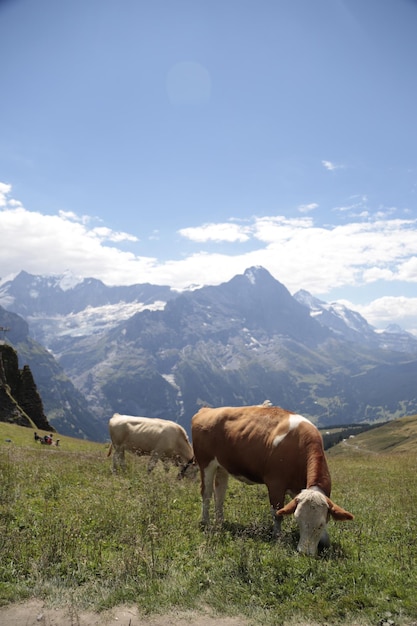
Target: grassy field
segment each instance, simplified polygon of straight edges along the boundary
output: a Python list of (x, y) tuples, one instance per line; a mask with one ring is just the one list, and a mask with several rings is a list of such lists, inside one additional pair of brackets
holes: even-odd
[(360, 452), (367, 451), (372, 454), (379, 453), (393, 452), (396, 454), (401, 453), (416, 452), (417, 448), (417, 416), (413, 415), (395, 420), (382, 425), (379, 427), (362, 433), (349, 440), (343, 444), (330, 449), (329, 453), (333, 456), (337, 454), (344, 454), (346, 451), (353, 452), (358, 449)]
[(417, 618), (417, 488), (416, 484), (417, 456), (414, 450), (400, 454), (370, 454), (356, 450), (328, 457), (334, 485), (332, 499), (356, 515), (354, 522), (328, 524), (332, 546), (315, 559), (297, 554), (297, 531), (293, 519), (284, 520), (282, 541), (271, 541), (271, 520), (265, 487), (249, 487), (231, 480), (225, 506), (226, 523), (223, 529), (200, 530), (200, 500), (198, 480), (177, 481), (174, 467), (167, 475), (161, 465), (148, 477), (145, 459), (129, 456), (126, 474), (112, 476), (106, 446), (62, 437), (60, 447), (41, 446), (33, 441), (33, 431), (0, 423), (0, 605), (35, 596), (58, 606), (68, 602), (77, 607), (100, 610), (125, 603), (138, 605), (144, 613), (168, 613), (173, 608), (188, 610), (209, 607), (218, 614), (240, 615), (262, 624), (312, 623), (408, 624)]

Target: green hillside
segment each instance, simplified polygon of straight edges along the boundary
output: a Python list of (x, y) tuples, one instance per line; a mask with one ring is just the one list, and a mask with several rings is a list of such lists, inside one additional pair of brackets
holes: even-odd
[[(18, 446), (39, 448), (41, 444), (34, 439), (35, 431), (39, 436), (43, 436), (51, 432), (21, 426), (14, 424), (0, 422), (0, 445), (7, 443)], [(107, 448), (107, 444), (99, 443), (63, 435), (55, 432), (52, 437), (55, 441), (59, 439), (59, 444), (58, 448), (67, 452), (91, 452), (103, 450)], [(46, 450), (50, 446), (43, 446)], [(52, 448), (56, 449), (54, 445)]]
[[(59, 447), (35, 443), (32, 429), (1, 423), (0, 432), (0, 606), (39, 597), (50, 607), (69, 606), (74, 617), (80, 609), (100, 611), (122, 605), (135, 605), (143, 615), (171, 615), (178, 611), (201, 611), (220, 616), (239, 616), (243, 623), (270, 625), (320, 624), (373, 626), (380, 624), (407, 626), (417, 620), (417, 532), (415, 511), (417, 507), (417, 456), (414, 451), (397, 454), (358, 452), (355, 446), (368, 440), (363, 434), (349, 441), (338, 456), (328, 455), (333, 485), (332, 499), (355, 515), (355, 519), (347, 523), (329, 522), (331, 546), (314, 559), (297, 554), (298, 530), (293, 516), (284, 521), (282, 537), (276, 542), (272, 537), (272, 524), (266, 488), (261, 485), (248, 486), (231, 479), (225, 503), (225, 526), (200, 529), (201, 501), (199, 479), (177, 480), (178, 469), (173, 467), (166, 474), (161, 464), (150, 474), (146, 471), (147, 459), (128, 455), (126, 473), (113, 475), (106, 445), (53, 434), (61, 439)], [(380, 439), (380, 449), (393, 448), (394, 435), (398, 444), (416, 439), (417, 415), (374, 430), (367, 436)]]
[(394, 420), (350, 438), (345, 439), (337, 445), (327, 450), (327, 454), (331, 456), (356, 453), (359, 454), (402, 453), (411, 452), (417, 449), (417, 415), (413, 415)]

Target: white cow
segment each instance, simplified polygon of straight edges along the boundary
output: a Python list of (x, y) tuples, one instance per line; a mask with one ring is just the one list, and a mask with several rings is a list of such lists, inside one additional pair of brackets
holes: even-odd
[(160, 458), (167, 472), (169, 468), (169, 461), (180, 462), (183, 466), (179, 476), (183, 476), (187, 468), (194, 464), (194, 453), (185, 430), (177, 423), (167, 420), (157, 418), (137, 417), (115, 413), (109, 421), (109, 430), (112, 444), (107, 455), (110, 456), (114, 446), (113, 467), (114, 472), (120, 467), (125, 468), (125, 450), (141, 455), (149, 455), (148, 472), (152, 471)]

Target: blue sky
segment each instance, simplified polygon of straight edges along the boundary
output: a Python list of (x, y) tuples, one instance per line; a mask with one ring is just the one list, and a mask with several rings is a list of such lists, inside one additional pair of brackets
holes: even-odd
[(96, 276), (108, 284), (152, 282), (183, 288), (191, 284), (218, 284), (254, 265), (263, 265), (293, 293), (302, 288), (327, 301), (340, 300), (362, 313), (377, 328), (395, 322), (417, 334), (417, 41), (417, 2), (411, 0), (100, 0), (3, 0), (0, 4), (0, 241), (0, 277), (4, 278), (23, 269), (36, 274), (71, 272), (81, 276)]

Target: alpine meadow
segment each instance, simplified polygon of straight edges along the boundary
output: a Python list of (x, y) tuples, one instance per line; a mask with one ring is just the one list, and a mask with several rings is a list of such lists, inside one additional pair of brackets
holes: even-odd
[[(200, 529), (201, 502), (198, 478), (178, 479), (175, 467), (166, 472), (160, 464), (148, 475), (146, 458), (128, 455), (126, 473), (112, 474), (106, 445), (62, 436), (59, 447), (42, 446), (34, 440), (32, 429), (0, 423), (0, 555), (0, 605), (42, 597), (48, 606), (71, 606), (74, 613), (87, 609), (99, 612), (121, 605), (136, 605), (142, 615), (169, 615), (176, 611), (207, 611), (216, 616), (238, 616), (248, 624), (410, 624), (417, 619), (417, 522), (416, 454), (412, 448), (398, 452), (381, 450), (380, 427), (345, 441), (327, 452), (333, 484), (332, 496), (355, 515), (354, 522), (329, 524), (331, 546), (315, 558), (299, 555), (296, 550), (298, 532), (293, 517), (284, 520), (282, 539), (272, 539), (272, 524), (265, 486), (247, 486), (231, 479), (225, 503), (225, 522), (222, 528)], [(396, 429), (396, 443), (403, 440), (400, 430), (417, 432), (416, 415), (381, 427)]]
[(157, 0), (0, 0), (0, 508), (0, 626), (417, 626), (417, 0)]

